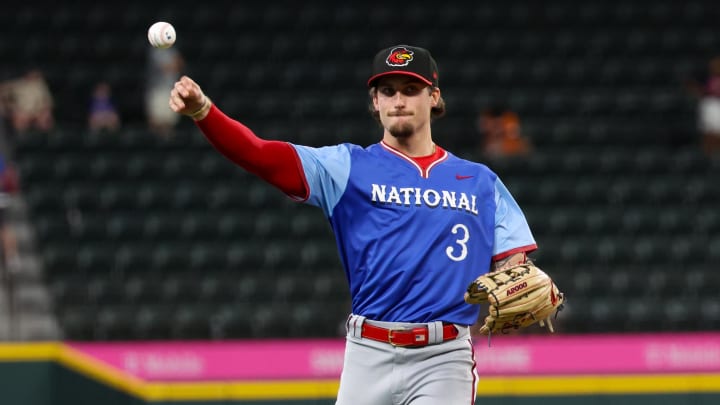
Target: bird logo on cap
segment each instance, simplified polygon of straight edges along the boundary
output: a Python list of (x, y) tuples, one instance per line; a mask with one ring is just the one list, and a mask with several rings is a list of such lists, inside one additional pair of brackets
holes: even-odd
[(403, 47), (399, 47), (391, 50), (389, 55), (386, 60), (387, 65), (392, 66), (408, 66), (409, 62), (413, 60), (413, 52)]

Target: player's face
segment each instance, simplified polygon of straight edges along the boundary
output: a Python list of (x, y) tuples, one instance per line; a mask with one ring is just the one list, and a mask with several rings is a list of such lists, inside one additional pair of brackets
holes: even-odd
[(437, 103), (439, 90), (429, 91), (428, 85), (416, 79), (402, 75), (384, 77), (378, 82), (376, 95), (373, 100), (374, 105), (378, 112), (384, 128), (393, 136), (397, 138), (405, 138), (409, 137), (425, 126), (429, 125), (432, 107)]

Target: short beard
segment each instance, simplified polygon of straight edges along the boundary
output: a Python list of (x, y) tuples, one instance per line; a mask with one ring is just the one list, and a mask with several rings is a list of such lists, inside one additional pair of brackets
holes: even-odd
[(388, 127), (388, 132), (394, 137), (400, 139), (406, 139), (410, 137), (414, 133), (414, 129), (410, 123), (403, 123), (401, 124), (397, 124), (389, 128)]

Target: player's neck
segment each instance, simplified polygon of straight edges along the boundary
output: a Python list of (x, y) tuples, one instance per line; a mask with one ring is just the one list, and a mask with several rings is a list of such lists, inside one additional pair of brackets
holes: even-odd
[(436, 150), (436, 147), (429, 134), (421, 137), (416, 134), (406, 138), (397, 138), (386, 132), (383, 138), (384, 143), (410, 157), (419, 157), (428, 156), (434, 154)]

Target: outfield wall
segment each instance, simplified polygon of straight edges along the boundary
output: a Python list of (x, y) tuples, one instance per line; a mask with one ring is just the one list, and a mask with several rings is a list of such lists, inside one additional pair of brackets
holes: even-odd
[[(333, 404), (341, 370), (344, 342), (341, 338), (317, 340), (275, 340), (206, 342), (96, 343), (74, 342), (0, 345), (0, 390), (3, 394), (1, 404), (43, 405), (86, 404), (134, 405), (147, 404)], [(720, 333), (698, 333), (694, 334), (572, 336), (555, 335), (523, 337), (495, 337), (490, 348), (484, 339), (474, 342), (480, 378), (478, 386), (478, 404), (530, 404), (542, 399), (558, 404), (686, 404), (699, 405), (720, 403)]]

